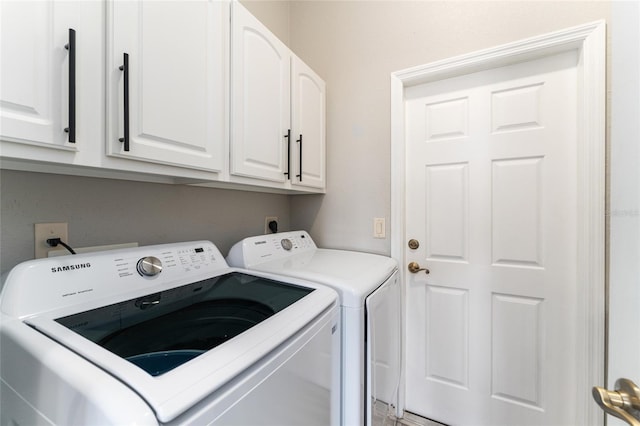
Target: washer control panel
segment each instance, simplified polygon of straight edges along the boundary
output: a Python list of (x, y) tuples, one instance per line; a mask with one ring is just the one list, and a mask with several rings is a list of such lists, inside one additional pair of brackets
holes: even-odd
[(218, 268), (227, 266), (215, 246), (207, 244), (173, 247), (172, 249), (162, 250), (158, 252), (147, 252), (144, 257), (135, 256), (134, 254), (121, 256), (114, 259), (117, 269), (119, 277), (137, 276), (149, 279), (154, 279), (161, 275), (187, 273), (206, 270), (209, 268)]
[(192, 242), (150, 246), (41, 259), (25, 262), (15, 267), (7, 277), (4, 284), (3, 297), (0, 301), (0, 310), (8, 315), (19, 317), (57, 308), (61, 308), (139, 290), (182, 285), (225, 272), (229, 267), (217, 247), (209, 241), (196, 241)]

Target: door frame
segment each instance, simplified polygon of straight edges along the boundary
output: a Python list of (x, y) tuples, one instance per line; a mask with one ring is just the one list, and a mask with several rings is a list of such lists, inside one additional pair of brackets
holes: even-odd
[[(540, 58), (568, 51), (578, 51), (578, 109), (577, 190), (578, 220), (576, 224), (577, 240), (577, 263), (576, 268), (577, 294), (585, 296), (576, 301), (577, 323), (580, 327), (577, 334), (576, 385), (576, 424), (603, 424), (604, 414), (592, 399), (590, 390), (593, 385), (605, 385), (605, 207), (606, 79), (606, 38), (605, 21), (601, 20), (582, 25), (415, 67), (393, 72), (391, 79), (391, 254), (401, 265), (400, 271), (402, 282), (407, 283), (404, 252), (406, 225), (405, 209), (407, 197), (406, 188), (405, 88)], [(402, 383), (397, 414), (401, 416), (405, 405), (406, 342), (404, 342), (402, 362)], [(403, 312), (406, 305), (406, 287), (403, 285)], [(403, 331), (407, 322), (406, 314), (403, 318)]]

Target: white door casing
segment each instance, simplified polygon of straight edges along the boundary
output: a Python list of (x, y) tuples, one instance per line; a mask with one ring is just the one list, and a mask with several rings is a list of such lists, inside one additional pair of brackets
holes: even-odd
[[(577, 259), (573, 273), (579, 296), (573, 306), (576, 318), (574, 371), (567, 377), (575, 377), (575, 382), (568, 385), (575, 390), (575, 424), (597, 424), (603, 417), (591, 399), (589, 390), (593, 384), (603, 383), (604, 337), (604, 22), (589, 24), (417, 68), (393, 73), (392, 79), (392, 255), (405, 266), (411, 259), (405, 253), (407, 219), (403, 210), (410, 195), (404, 178), (407, 173), (405, 135), (405, 88), (532, 60), (560, 53), (573, 51), (578, 59), (576, 68), (578, 89), (577, 104), (577, 162), (576, 166), (577, 206), (574, 231), (576, 235)], [(507, 162), (495, 166), (493, 172), (495, 176), (503, 175), (506, 179), (519, 173), (531, 177), (536, 177), (539, 165), (533, 155), (520, 156), (520, 170)], [(509, 302), (516, 301), (505, 294), (493, 293), (494, 315), (511, 315)], [(434, 169), (433, 179), (464, 178), (465, 171), (451, 164), (448, 169)], [(508, 186), (500, 186), (500, 178), (490, 191), (509, 195)], [(494, 389), (509, 383), (495, 376), (490, 379)], [(527, 311), (536, 317), (536, 304), (529, 303)], [(444, 291), (441, 286), (439, 296), (452, 297), (451, 289)], [(485, 333), (493, 333), (496, 338), (500, 336), (499, 330), (489, 330)], [(412, 282), (405, 271), (405, 282), (409, 287)], [(516, 226), (506, 221), (500, 221), (500, 226)], [(537, 184), (534, 179), (529, 181), (533, 189)], [(403, 395), (401, 405), (406, 405), (407, 398)], [(465, 404), (466, 400), (458, 400), (454, 404)], [(489, 359), (484, 359), (488, 369), (491, 364)], [(420, 321), (415, 318), (404, 318), (408, 321)], [(532, 331), (531, 322), (524, 322)], [(534, 274), (536, 265), (530, 265)], [(536, 216), (528, 217), (535, 222)], [(413, 373), (405, 370), (406, 376)]]

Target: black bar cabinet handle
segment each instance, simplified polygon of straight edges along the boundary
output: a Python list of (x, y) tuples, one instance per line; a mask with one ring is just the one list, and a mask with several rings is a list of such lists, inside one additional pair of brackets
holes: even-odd
[(69, 52), (68, 94), (69, 96), (68, 103), (69, 125), (64, 130), (68, 135), (68, 143), (75, 143), (76, 139), (76, 31), (69, 27), (68, 43), (64, 46)]
[(120, 138), (119, 137), (119, 141), (124, 143), (124, 151), (128, 152), (130, 147), (129, 140), (129, 57), (128, 53), (123, 53), (123, 64), (118, 68), (124, 72), (124, 137)]
[(298, 177), (300, 182), (302, 182), (302, 142), (303, 138), (302, 134), (300, 134), (300, 138), (295, 142), (298, 142), (300, 144), (299, 147), (299, 172), (301, 172), (295, 176)]
[(291, 133), (291, 129), (288, 129), (287, 134), (283, 136), (287, 139), (287, 171), (283, 173), (287, 178), (288, 181), (290, 178), (290, 157)]

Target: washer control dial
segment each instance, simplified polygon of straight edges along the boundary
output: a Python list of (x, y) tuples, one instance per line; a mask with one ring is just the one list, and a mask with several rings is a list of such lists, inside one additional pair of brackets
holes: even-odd
[(289, 239), (286, 238), (281, 240), (281, 245), (284, 250), (289, 251), (292, 249), (293, 245), (290, 239)]
[(151, 277), (158, 275), (162, 270), (163, 266), (161, 260), (156, 257), (152, 256), (148, 256), (140, 259), (137, 263), (137, 269), (138, 273), (142, 276)]

